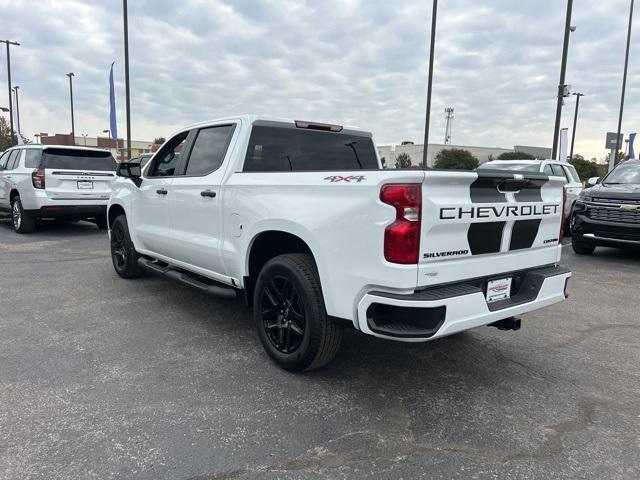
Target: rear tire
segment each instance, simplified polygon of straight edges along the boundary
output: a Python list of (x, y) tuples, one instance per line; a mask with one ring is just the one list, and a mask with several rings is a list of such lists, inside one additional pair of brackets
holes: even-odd
[(343, 336), (343, 327), (335, 323), (327, 316), (317, 269), (313, 258), (307, 254), (288, 254), (273, 258), (264, 266), (258, 277), (254, 294), (254, 317), (261, 342), (272, 360), (283, 369), (293, 372), (298, 372), (318, 368), (330, 362), (338, 352)]
[(574, 237), (572, 237), (572, 247), (575, 253), (579, 255), (591, 255), (594, 253), (596, 246), (593, 244), (585, 242), (578, 240)]
[(137, 263), (140, 256), (135, 249), (130, 237), (126, 217), (122, 215), (115, 219), (112, 226), (110, 242), (112, 263), (116, 272), (120, 277), (128, 279), (141, 277), (144, 273), (144, 269)]
[(16, 233), (23, 234), (31, 233), (35, 231), (36, 227), (35, 219), (29, 216), (24, 210), (19, 196), (15, 196), (11, 201), (13, 226)]

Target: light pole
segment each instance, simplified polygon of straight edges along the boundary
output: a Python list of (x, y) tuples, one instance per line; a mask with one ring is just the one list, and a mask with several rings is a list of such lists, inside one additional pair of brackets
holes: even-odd
[(432, 16), (429, 65), (428, 76), (427, 99), (425, 125), (423, 153), (422, 166), (425, 170), (427, 167), (427, 159), (429, 136), (431, 105), (432, 90), (433, 72), (434, 64), (435, 42), (437, 18), (437, 0), (432, 0), (433, 2)]
[(69, 77), (70, 97), (71, 116), (72, 138), (72, 145), (75, 145), (75, 132), (74, 117), (73, 94), (72, 77), (73, 79), (74, 73), (70, 72), (65, 75)]
[[(124, 34), (125, 71), (125, 89), (126, 103), (125, 101), (126, 111), (127, 137), (127, 160), (130, 160), (131, 156), (131, 132), (130, 109), (130, 94), (129, 71), (129, 58), (128, 35), (128, 9), (127, 0), (123, 0), (123, 12)], [(117, 138), (116, 143), (117, 145)]]
[(626, 49), (624, 68), (622, 89), (617, 134), (618, 134), (614, 159), (613, 160), (613, 166), (610, 161), (609, 170), (610, 172), (618, 162), (619, 151), (621, 147), (620, 140), (624, 107), (626, 86), (628, 67), (632, 26), (634, 4), (634, 0), (631, 0), (628, 29)]
[(17, 131), (20, 136), (21, 133), (20, 115), (19, 106), (19, 102), (18, 91), (20, 87), (16, 86), (12, 88), (15, 94), (16, 108), (16, 115)]
[(586, 96), (582, 93), (573, 93), (574, 96), (576, 96), (576, 102), (574, 120), (573, 128), (571, 145), (570, 154), (570, 160), (574, 159), (573, 158), (575, 141), (577, 121), (578, 117), (579, 104), (581, 96)]
[(575, 27), (571, 26), (571, 21), (573, 0), (568, 0), (567, 5), (567, 9), (564, 40), (562, 57), (560, 78), (559, 82), (556, 115), (554, 130), (554, 137), (552, 151), (552, 158), (557, 159), (561, 117), (562, 115), (562, 108), (565, 96), (567, 95), (566, 90), (567, 87), (565, 83), (566, 70), (568, 53), (569, 41), (570, 33), (576, 31)]
[(36, 138), (36, 143), (39, 144), (40, 142), (40, 134), (36, 134), (38, 133), (34, 134), (35, 140)]
[(15, 136), (14, 131), (13, 116), (12, 93), (11, 77), (10, 54), (10, 45), (17, 46), (21, 45), (18, 42), (6, 40), (0, 40), (0, 43), (6, 43), (7, 72), (8, 82), (9, 106), (10, 127), (11, 137), (11, 144), (13, 147)]
[(84, 133), (80, 135), (83, 137), (84, 143), (85, 148), (87, 146), (87, 142), (86, 144), (88, 134), (87, 134)]

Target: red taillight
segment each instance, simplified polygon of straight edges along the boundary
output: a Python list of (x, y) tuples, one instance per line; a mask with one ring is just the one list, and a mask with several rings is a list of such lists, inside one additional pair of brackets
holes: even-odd
[(418, 264), (419, 253), (421, 222), (421, 184), (390, 184), (382, 186), (380, 197), (381, 201), (396, 208), (396, 221), (386, 228), (384, 242), (384, 256), (387, 261), (399, 264)]
[(32, 183), (34, 187), (35, 188), (40, 189), (44, 189), (45, 187), (45, 174), (44, 170), (40, 169), (39, 169), (32, 171)]
[(341, 125), (337, 125), (327, 124), (315, 122), (309, 122), (296, 120), (295, 123), (296, 128), (334, 132), (340, 132), (344, 129)]
[(566, 222), (565, 217), (566, 212), (567, 192), (567, 188), (566, 185), (563, 189), (562, 211), (559, 241), (559, 245), (560, 243), (561, 245), (564, 238), (565, 232), (565, 226)]

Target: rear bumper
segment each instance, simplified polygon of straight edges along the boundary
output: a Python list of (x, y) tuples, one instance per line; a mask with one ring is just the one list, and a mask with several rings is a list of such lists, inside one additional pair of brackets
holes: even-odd
[[(504, 274), (503, 277), (513, 276), (515, 280), (511, 299), (487, 304), (483, 286), (488, 279), (482, 279), (424, 290), (408, 295), (402, 295), (373, 291), (364, 295), (358, 305), (358, 325), (361, 332), (378, 337), (407, 342), (423, 342), (499, 321), (503, 319), (519, 315), (563, 301), (566, 297), (566, 286), (572, 272), (561, 266), (552, 266), (520, 272)], [(499, 274), (490, 278), (500, 278)]]
[(76, 205), (66, 206), (57, 205), (53, 206), (44, 206), (38, 209), (25, 210), (28, 215), (34, 218), (76, 218), (80, 219), (89, 218), (106, 215), (107, 209), (106, 205)]

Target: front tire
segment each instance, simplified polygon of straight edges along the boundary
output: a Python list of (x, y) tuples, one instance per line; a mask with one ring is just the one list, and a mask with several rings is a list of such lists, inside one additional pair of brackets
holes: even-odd
[(330, 362), (338, 352), (343, 336), (343, 328), (327, 317), (317, 269), (313, 258), (306, 254), (288, 254), (273, 258), (263, 268), (259, 275), (254, 293), (254, 317), (261, 342), (272, 360), (283, 369), (293, 372), (298, 372), (318, 368)]
[(572, 238), (572, 247), (575, 253), (579, 255), (591, 255), (594, 253), (596, 246), (593, 244), (581, 241), (577, 239), (574, 235)]
[(140, 256), (135, 249), (129, 233), (126, 217), (122, 214), (114, 220), (111, 230), (110, 246), (112, 262), (116, 272), (120, 277), (128, 279), (141, 277), (144, 273), (144, 269), (137, 263)]
[(15, 232), (21, 234), (25, 234), (34, 232), (36, 228), (36, 224), (35, 219), (29, 216), (24, 210), (19, 196), (15, 196), (11, 201), (12, 213), (12, 219)]

